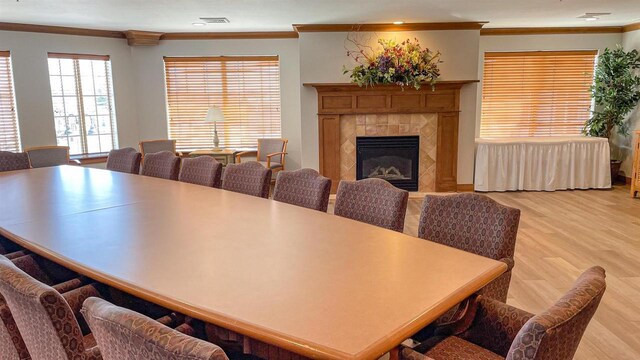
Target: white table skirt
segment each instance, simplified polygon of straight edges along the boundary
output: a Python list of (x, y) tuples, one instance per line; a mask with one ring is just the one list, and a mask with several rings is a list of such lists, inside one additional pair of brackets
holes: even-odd
[(476, 191), (504, 191), (525, 190), (550, 191), (572, 189), (611, 188), (609, 143), (607, 139), (586, 137), (540, 137), (535, 138), (516, 138), (496, 139), (482, 138), (476, 139), (476, 154), (474, 187)]

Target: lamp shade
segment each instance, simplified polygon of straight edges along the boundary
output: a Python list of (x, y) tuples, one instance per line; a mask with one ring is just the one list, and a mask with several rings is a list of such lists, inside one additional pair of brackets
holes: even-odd
[(224, 120), (224, 115), (221, 109), (217, 107), (212, 107), (208, 109), (207, 114), (205, 120), (207, 122), (223, 122)]

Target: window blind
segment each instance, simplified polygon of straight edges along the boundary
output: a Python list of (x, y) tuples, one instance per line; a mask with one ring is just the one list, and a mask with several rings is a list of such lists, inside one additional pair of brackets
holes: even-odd
[(19, 134), (15, 103), (12, 74), (10, 55), (9, 51), (0, 51), (0, 150), (17, 152), (21, 149)]
[(105, 153), (117, 147), (117, 134), (110, 59), (108, 55), (49, 53), (48, 60), (57, 144), (71, 147), (69, 152), (73, 155)]
[(591, 106), (590, 87), (593, 81), (595, 60), (598, 51), (542, 51), (538, 52), (485, 52), (482, 97), (481, 126), (480, 137), (524, 137), (547, 136), (568, 136), (580, 134), (585, 122), (590, 116)]
[(220, 146), (235, 148), (256, 147), (258, 138), (279, 138), (281, 134), (280, 84), (279, 61), (277, 56), (225, 57), (164, 57), (169, 134), (171, 139), (176, 139), (177, 150), (190, 150), (213, 147), (213, 124), (204, 121), (208, 107), (215, 106), (222, 109), (226, 121), (217, 124)]

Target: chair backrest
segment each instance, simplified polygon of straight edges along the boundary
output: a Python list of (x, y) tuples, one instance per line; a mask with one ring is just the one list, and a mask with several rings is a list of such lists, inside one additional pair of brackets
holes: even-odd
[(37, 281), (15, 266), (12, 262), (5, 258), (0, 258), (0, 293), (3, 295), (31, 356), (35, 360), (58, 359), (84, 359), (84, 346), (82, 332), (73, 312), (62, 296), (54, 289)]
[(257, 162), (248, 162), (239, 164), (228, 164), (224, 171), (222, 183), (222, 189), (264, 198), (268, 198), (269, 194), (272, 170), (266, 168)]
[(201, 156), (194, 158), (186, 158), (182, 160), (179, 176), (179, 181), (212, 187), (216, 187), (219, 188), (221, 184), (222, 165), (212, 157), (208, 156)]
[(128, 173), (133, 174), (139, 174), (141, 158), (141, 154), (133, 148), (127, 147), (128, 148), (117, 149), (111, 150), (108, 156), (106, 165), (106, 169), (113, 171)]
[[(267, 161), (267, 155), (275, 153), (286, 152), (286, 149), (288, 141), (287, 139), (277, 138), (265, 138), (263, 139), (258, 139), (258, 143), (257, 158), (258, 161)], [(285, 160), (285, 156), (283, 155), (272, 157), (271, 161), (277, 163), (284, 164)]]
[(600, 267), (592, 267), (584, 272), (576, 281), (570, 291), (547, 310), (529, 319), (520, 330), (512, 343), (506, 358), (508, 360), (522, 359), (533, 360), (572, 359), (583, 335), (600, 302), (606, 288), (605, 273), (604, 269)]
[(214, 344), (203, 341), (181, 333), (145, 316), (130, 310), (116, 306), (106, 301), (96, 297), (91, 297), (84, 301), (82, 313), (87, 321), (100, 349), (103, 359), (110, 360), (146, 359), (151, 360), (188, 360), (205, 359), (226, 360), (227, 356), (221, 348)]
[(388, 182), (384, 180), (376, 178), (370, 178), (356, 181), (341, 181), (338, 186), (335, 203), (334, 214), (340, 216), (397, 231), (402, 232), (404, 227), (404, 223), (408, 199), (408, 192), (395, 187)]
[(171, 180), (178, 180), (180, 163), (180, 158), (173, 153), (168, 151), (162, 151), (160, 152), (147, 154), (142, 165), (142, 169), (141, 173), (142, 175), (154, 177)]
[(69, 164), (69, 146), (44, 146), (42, 147), (35, 147), (24, 150), (28, 153), (31, 165), (34, 168), (46, 167)]
[(139, 142), (139, 146), (143, 159), (148, 154), (155, 153), (163, 151), (167, 151), (175, 154), (176, 150), (176, 140), (161, 139), (159, 140), (146, 140)]
[(424, 199), (419, 222), (418, 237), (497, 260), (504, 258), (513, 258), (520, 215), (520, 210), (500, 204), (485, 195), (470, 193), (462, 193), (449, 195), (427, 195)]
[(6, 151), (0, 151), (0, 172), (18, 170), (28, 169), (31, 167), (29, 157), (26, 152), (19, 153), (15, 153)]
[(277, 173), (273, 197), (274, 200), (325, 212), (327, 211), (332, 180), (322, 176), (316, 171), (312, 169), (300, 169), (293, 171), (281, 171)]

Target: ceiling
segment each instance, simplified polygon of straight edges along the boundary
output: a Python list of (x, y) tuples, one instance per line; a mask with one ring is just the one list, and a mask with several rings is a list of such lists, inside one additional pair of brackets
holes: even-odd
[[(437, 22), (490, 21), (485, 27), (544, 27), (625, 25), (640, 21), (640, 6), (637, 0), (395, 0), (163, 0), (0, 0), (0, 22), (6, 22), (77, 27), (110, 30), (126, 30), (130, 29), (165, 32), (258, 31), (291, 31), (291, 24), (364, 23), (387, 23), (399, 20), (407, 22)], [(228, 24), (210, 24), (200, 27), (192, 26), (201, 17), (227, 17), (232, 22)], [(609, 16), (602, 16), (600, 20), (588, 22), (577, 18), (587, 12), (611, 12)]]

